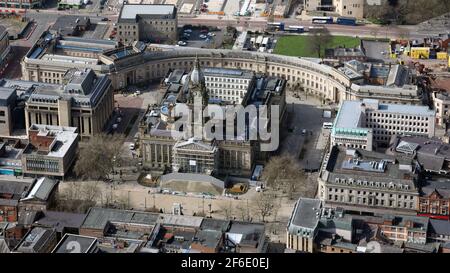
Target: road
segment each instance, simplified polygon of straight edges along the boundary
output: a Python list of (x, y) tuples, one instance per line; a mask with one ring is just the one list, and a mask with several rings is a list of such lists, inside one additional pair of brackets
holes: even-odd
[[(325, 27), (334, 35), (347, 35), (352, 36), (356, 35), (362, 37), (372, 37), (374, 36), (388, 38), (398, 38), (402, 36), (408, 36), (411, 38), (419, 38), (428, 37), (430, 33), (421, 33), (414, 31), (414, 27), (408, 26), (397, 26), (383, 27), (375, 25), (359, 26), (349, 26), (332, 24), (330, 25), (322, 25)], [(267, 22), (265, 19), (261, 18), (236, 19), (232, 17), (228, 16), (217, 21), (217, 17), (204, 15), (194, 18), (180, 17), (178, 20), (179, 25), (191, 24), (194, 25), (204, 25), (222, 27), (230, 26), (243, 27), (250, 29), (256, 29), (263, 30), (266, 28)], [(303, 21), (293, 18), (285, 18), (282, 20), (286, 26), (291, 25), (301, 25), (305, 27), (309, 27), (314, 25), (309, 21)]]
[[(350, 26), (331, 24), (333, 25), (324, 25), (333, 35), (345, 35), (365, 37), (371, 37), (398, 38), (402, 36), (413, 38), (422, 38), (427, 37), (431, 34), (417, 31), (417, 27), (413, 26), (394, 26), (384, 27), (375, 25), (357, 26)], [(221, 27), (232, 26), (240, 27), (255, 30), (265, 30), (267, 22), (265, 17), (257, 18), (239, 18), (231, 16), (203, 15), (199, 15), (194, 17), (190, 16), (179, 16), (178, 21), (179, 27), (187, 24), (196, 25), (204, 25)], [(39, 20), (56, 20), (54, 14), (65, 15), (69, 14), (73, 15), (88, 16), (92, 19), (99, 20), (103, 17), (107, 17), (112, 21), (116, 21), (118, 17), (118, 12), (105, 10), (101, 13), (94, 11), (87, 12), (85, 11), (69, 11), (47, 10), (41, 10), (40, 12), (32, 11), (27, 12), (27, 16), (33, 18), (39, 18)], [(301, 25), (305, 27), (309, 27), (313, 25), (310, 21), (304, 21), (294, 18), (285, 18), (281, 20), (287, 25)], [(49, 14), (54, 15), (49, 17)]]

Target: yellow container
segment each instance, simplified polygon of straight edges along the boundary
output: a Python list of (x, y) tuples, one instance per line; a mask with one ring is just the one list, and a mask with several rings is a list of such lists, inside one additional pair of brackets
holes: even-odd
[(430, 55), (430, 48), (426, 47), (412, 47), (411, 50), (410, 54), (411, 58), (416, 59), (429, 59)]
[(446, 60), (448, 56), (449, 55), (445, 52), (438, 52), (437, 55), (437, 59), (440, 60)]

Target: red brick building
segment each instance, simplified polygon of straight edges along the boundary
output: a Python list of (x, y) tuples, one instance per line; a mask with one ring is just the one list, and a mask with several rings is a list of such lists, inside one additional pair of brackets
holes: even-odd
[(450, 198), (450, 183), (445, 181), (427, 181), (425, 185), (421, 188), (421, 196), (419, 197), (419, 201), (418, 214), (422, 216), (426, 216), (432, 218), (449, 220)]
[(28, 192), (31, 188), (31, 183), (11, 181), (0, 181), (0, 222), (16, 222), (18, 219), (18, 209), (19, 201), (24, 193)]
[(51, 206), (55, 199), (57, 191), (58, 182), (47, 178), (42, 177), (31, 182), (19, 181), (0, 181), (0, 222), (18, 222), (19, 214), (23, 211), (43, 211), (47, 209)]

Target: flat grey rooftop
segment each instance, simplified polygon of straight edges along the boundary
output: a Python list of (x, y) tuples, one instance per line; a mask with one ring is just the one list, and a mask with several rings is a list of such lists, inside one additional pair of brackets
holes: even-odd
[(337, 128), (355, 128), (359, 127), (359, 123), (361, 114), (362, 114), (361, 109), (361, 102), (359, 101), (344, 101), (341, 106), (339, 110), (338, 115), (336, 119), (335, 126)]
[(138, 4), (124, 4), (122, 10), (121, 9), (120, 19), (135, 19), (137, 15), (154, 15), (158, 16), (162, 15), (171, 16), (175, 15), (176, 11), (175, 6), (171, 5), (160, 5)]
[(202, 69), (203, 72), (205, 76), (219, 76), (223, 77), (242, 78), (250, 79), (254, 76), (252, 71), (236, 69), (217, 68), (211, 67), (207, 67)]
[(94, 207), (89, 210), (81, 228), (98, 229), (103, 229), (108, 221), (115, 222), (122, 222), (134, 224), (140, 224), (155, 225), (160, 215), (153, 213), (124, 210), (114, 209), (110, 209)]
[(435, 117), (435, 111), (430, 109), (426, 106), (409, 105), (391, 104), (385, 104), (381, 103), (377, 100), (371, 99), (365, 99), (362, 101), (343, 101), (336, 119), (335, 126), (337, 128), (352, 128), (357, 129), (360, 125), (361, 115), (363, 115), (362, 106), (364, 105), (367, 112), (374, 111), (384, 113), (411, 115), (421, 116), (428, 117)]
[(0, 87), (0, 100), (7, 100), (17, 91), (14, 88)]
[(38, 226), (42, 226), (51, 228), (55, 228), (59, 232), (63, 232), (65, 228), (70, 228), (79, 229), (81, 226), (86, 215), (85, 214), (53, 211), (45, 211), (43, 216), (34, 223)]
[(304, 198), (300, 198), (298, 201), (292, 216), (290, 224), (298, 227), (310, 229), (314, 229), (317, 225), (319, 221), (317, 214), (318, 212), (320, 215), (321, 201), (317, 199)]
[(77, 235), (71, 234), (65, 234), (65, 235), (58, 244), (53, 251), (53, 253), (85, 253), (89, 252), (97, 241), (97, 239), (96, 238)]
[[(356, 149), (355, 156), (348, 155), (345, 148), (333, 147), (326, 169), (330, 172), (327, 178), (328, 183), (337, 183), (337, 179), (353, 179), (355, 186), (365, 187), (370, 186), (370, 182), (377, 182), (382, 183), (380, 189), (383, 189), (382, 184), (385, 183), (385, 189), (389, 191), (389, 183), (397, 183), (408, 186), (408, 189), (403, 187), (403, 191), (413, 192), (417, 192), (417, 186), (415, 180), (416, 175), (409, 170), (400, 168), (400, 165), (405, 166), (412, 166), (412, 162), (411, 158), (398, 155), (394, 156), (376, 152), (359, 149)], [(343, 162), (349, 160), (358, 160), (361, 162), (384, 162), (384, 172), (376, 172), (370, 169), (347, 169), (343, 168)], [(362, 184), (358, 185), (359, 180)], [(394, 164), (391, 162), (397, 162)]]

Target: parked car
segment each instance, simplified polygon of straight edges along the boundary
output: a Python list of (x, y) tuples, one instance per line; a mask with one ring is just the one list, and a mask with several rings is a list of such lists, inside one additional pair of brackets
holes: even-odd
[(108, 21), (109, 19), (105, 17), (100, 20), (102, 21)]
[(216, 36), (216, 34), (211, 32), (210, 31), (207, 35), (211, 37), (212, 37)]
[(185, 41), (179, 41), (177, 44), (180, 46), (186, 46), (187, 44), (187, 42)]
[(202, 34), (198, 36), (200, 37), (198, 38), (204, 39), (208, 37), (206, 36), (208, 35)]
[(192, 33), (192, 29), (186, 29), (185, 28), (184, 33)]

